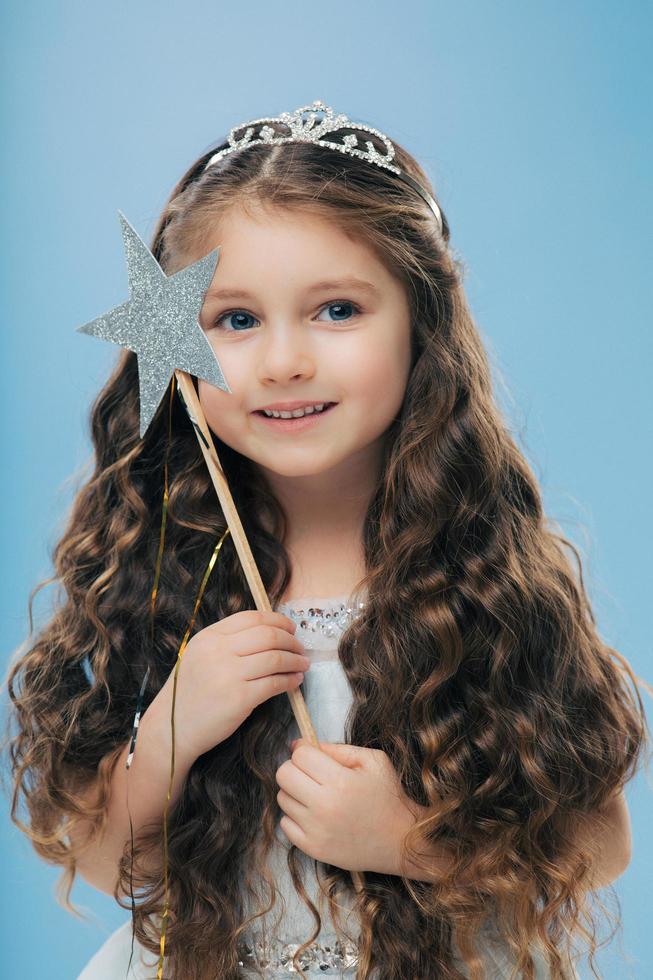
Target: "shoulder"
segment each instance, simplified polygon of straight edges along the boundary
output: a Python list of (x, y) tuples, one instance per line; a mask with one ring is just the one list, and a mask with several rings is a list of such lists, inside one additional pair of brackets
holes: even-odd
[(157, 960), (153, 954), (146, 950), (135, 940), (134, 945), (134, 954), (131, 967), (128, 974), (127, 969), (131, 953), (132, 924), (130, 919), (111, 934), (84, 967), (76, 980), (122, 980), (145, 980), (150, 977)]

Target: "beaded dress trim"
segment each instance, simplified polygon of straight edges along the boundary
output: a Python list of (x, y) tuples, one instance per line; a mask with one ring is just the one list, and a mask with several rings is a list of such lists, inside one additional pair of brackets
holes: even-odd
[(302, 634), (301, 638), (307, 650), (333, 650), (340, 636), (365, 607), (366, 603), (358, 598), (347, 594), (335, 597), (302, 597), (280, 604), (277, 609), (290, 617), (297, 625)]
[[(286, 943), (277, 938), (265, 944), (258, 938), (250, 942), (242, 941), (238, 946), (239, 962), (240, 967), (262, 970), (265, 978), (280, 980), (299, 975), (293, 964), (293, 957), (300, 943)], [(344, 971), (354, 971), (358, 963), (358, 945), (348, 941), (343, 944), (335, 939), (324, 944), (312, 943), (297, 959), (302, 970), (313, 974), (342, 977)]]

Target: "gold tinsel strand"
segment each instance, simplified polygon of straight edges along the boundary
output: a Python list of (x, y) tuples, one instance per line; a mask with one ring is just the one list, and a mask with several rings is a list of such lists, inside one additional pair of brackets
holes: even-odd
[(160, 939), (160, 953), (157, 970), (157, 980), (162, 980), (166, 928), (169, 911), (168, 898), (168, 839), (167, 816), (171, 795), (174, 776), (175, 752), (175, 726), (174, 719), (178, 673), (183, 653), (188, 642), (208, 579), (215, 563), (224, 539), (229, 532), (228, 527), (217, 542), (205, 572), (203, 578), (192, 616), (179, 649), (174, 675), (171, 714), (171, 765), (168, 790), (163, 815), (164, 885), (164, 906)]
[[(169, 912), (168, 897), (168, 836), (167, 817), (174, 775), (175, 751), (175, 734), (174, 717), (178, 671), (182, 656), (189, 639), (210, 574), (214, 566), (222, 544), (229, 531), (228, 527), (217, 542), (203, 577), (191, 617), (180, 646), (175, 666), (171, 715), (172, 750), (169, 786), (163, 814), (164, 890), (164, 905), (160, 943), (160, 954), (157, 970), (157, 980), (161, 980), (164, 960), (166, 924)], [(172, 437), (172, 410), (175, 387), (175, 379), (173, 375), (170, 391), (168, 426), (168, 440), (164, 462), (164, 489), (158, 551), (150, 603), (150, 652), (154, 654), (154, 615), (159, 584), (166, 529), (169, 494), (168, 461)], [(133, 824), (129, 805), (128, 778), (127, 783), (127, 809), (130, 827), (131, 852), (130, 871), (130, 889), (132, 913), (132, 945), (128, 969), (131, 965), (134, 948), (134, 927), (135, 901), (132, 882), (134, 845)], [(148, 667), (140, 694), (135, 716), (131, 745), (126, 767), (129, 771), (134, 752), (140, 714), (140, 702), (144, 693), (144, 688), (150, 671)]]

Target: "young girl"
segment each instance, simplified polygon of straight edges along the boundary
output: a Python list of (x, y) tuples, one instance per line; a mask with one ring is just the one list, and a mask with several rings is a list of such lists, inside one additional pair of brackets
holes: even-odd
[[(536, 480), (495, 405), (487, 357), (466, 301), (445, 215), (427, 203), (433, 192), (423, 168), (396, 143), (394, 162), (408, 180), (368, 159), (308, 140), (266, 141), (211, 158), (227, 141), (200, 157), (174, 189), (155, 231), (152, 251), (168, 276), (220, 246), (220, 258), (200, 318), (232, 393), (198, 382), (199, 397), (274, 612), (257, 612), (229, 535), (223, 542), (180, 666), (174, 717), (176, 760), (168, 822), (169, 917), (165, 945), (165, 976), (188, 980), (332, 975), (389, 980), (574, 977), (575, 940), (583, 938), (592, 959), (598, 943), (591, 900), (629, 864), (630, 833), (623, 787), (637, 770), (647, 734), (642, 704), (628, 664), (598, 636), (576, 550), (546, 521)], [(11, 745), (15, 787), (12, 817), (24, 796), (31, 819), (25, 829), (41, 856), (66, 868), (67, 902), (75, 873), (133, 910), (133, 921), (113, 934), (80, 974), (80, 980), (155, 977), (163, 906), (162, 817), (170, 775), (172, 678), (179, 648), (211, 552), (227, 528), (187, 414), (172, 391), (141, 441), (136, 355), (125, 350), (91, 411), (96, 470), (79, 492), (53, 562), (66, 599), (12, 668), (9, 683), (17, 729)], [(303, 691), (321, 746), (301, 741), (286, 694), (303, 679)], [(148, 610), (158, 556), (165, 462), (169, 468), (167, 527), (153, 620)], [(132, 767), (125, 767), (138, 692), (150, 668)], [(328, 139), (356, 135), (382, 152), (382, 142), (350, 123)], [(286, 420), (290, 411), (315, 405), (305, 419)], [(351, 871), (362, 872), (362, 892), (352, 885)], [(288, 137), (280, 120), (269, 129)]]

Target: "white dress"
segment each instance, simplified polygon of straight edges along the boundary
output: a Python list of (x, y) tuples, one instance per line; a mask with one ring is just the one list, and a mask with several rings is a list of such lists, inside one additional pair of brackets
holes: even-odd
[[(312, 663), (301, 687), (319, 741), (344, 742), (345, 720), (352, 701), (349, 685), (337, 655), (339, 637), (363, 604), (358, 597), (343, 595), (335, 597), (303, 597), (276, 607), (298, 623), (296, 634), (303, 642)], [(314, 919), (294, 888), (285, 858), (291, 843), (277, 824), (277, 839), (267, 859), (278, 890), (277, 903), (268, 915), (257, 919), (239, 947), (243, 979), (264, 976), (267, 980), (295, 980), (299, 975), (292, 965), (292, 954), (314, 931)], [(347, 896), (339, 893), (339, 902), (345, 908), (341, 915), (342, 925), (352, 941), (340, 943), (315, 877), (313, 860), (297, 849), (297, 857), (307, 893), (320, 912), (323, 928), (314, 943), (300, 958), (302, 969), (310, 979), (325, 976), (354, 978), (356, 974), (356, 940), (359, 930)], [(131, 947), (131, 922), (127, 922), (111, 935), (78, 975), (77, 980), (155, 980), (157, 956), (147, 951), (135, 940), (131, 967), (127, 973)], [(488, 929), (485, 937), (486, 980), (501, 980), (510, 976), (513, 961)], [(544, 980), (550, 975), (543, 959), (536, 952), (536, 980)], [(289, 731), (290, 740), (301, 736), (294, 720)], [(467, 976), (465, 965), (457, 961), (458, 968)], [(252, 963), (260, 963), (259, 973)]]

